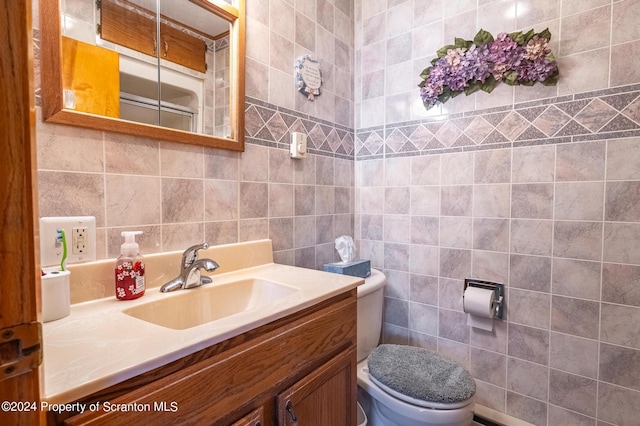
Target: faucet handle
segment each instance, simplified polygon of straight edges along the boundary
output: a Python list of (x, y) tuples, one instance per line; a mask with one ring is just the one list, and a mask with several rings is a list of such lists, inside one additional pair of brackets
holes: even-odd
[(210, 246), (205, 242), (201, 244), (194, 245), (188, 248), (183, 252), (182, 263), (182, 268), (183, 270), (188, 268), (197, 260), (198, 256), (197, 252), (202, 249), (206, 249)]

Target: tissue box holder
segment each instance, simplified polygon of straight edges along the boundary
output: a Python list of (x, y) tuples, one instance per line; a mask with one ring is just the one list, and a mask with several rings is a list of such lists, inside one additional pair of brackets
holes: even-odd
[(368, 277), (371, 273), (370, 260), (356, 260), (349, 262), (339, 262), (324, 264), (323, 271), (364, 278)]

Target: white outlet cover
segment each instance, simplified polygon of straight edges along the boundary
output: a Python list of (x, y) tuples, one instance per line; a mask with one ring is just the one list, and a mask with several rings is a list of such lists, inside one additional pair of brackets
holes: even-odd
[[(42, 268), (59, 266), (62, 260), (62, 254), (63, 250), (61, 245), (56, 246), (57, 229), (64, 229), (67, 246), (67, 259), (66, 264), (78, 263), (92, 261), (96, 261), (96, 221), (94, 216), (76, 216), (74, 217), (44, 217), (40, 218), (40, 246), (41, 264)], [(87, 232), (85, 236), (85, 248), (84, 253), (74, 254), (72, 248), (73, 241), (72, 232), (75, 227), (87, 228)]]

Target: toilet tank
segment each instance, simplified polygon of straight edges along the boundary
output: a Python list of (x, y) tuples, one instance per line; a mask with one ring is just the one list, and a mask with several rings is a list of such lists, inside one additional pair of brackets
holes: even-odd
[(378, 345), (382, 328), (382, 321), (384, 294), (384, 287), (386, 283), (386, 276), (381, 272), (371, 268), (371, 275), (365, 279), (365, 283), (357, 287), (357, 354), (358, 362), (367, 358), (373, 349)]

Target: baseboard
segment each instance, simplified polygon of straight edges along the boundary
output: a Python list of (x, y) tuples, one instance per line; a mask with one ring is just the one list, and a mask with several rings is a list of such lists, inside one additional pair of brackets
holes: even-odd
[(480, 405), (476, 403), (474, 407), (474, 421), (486, 426), (535, 426), (532, 424), (527, 422), (490, 408)]

